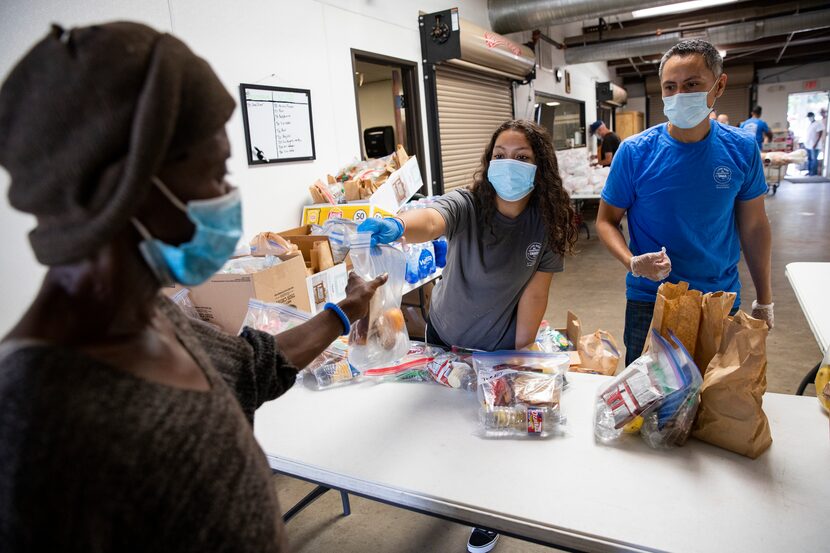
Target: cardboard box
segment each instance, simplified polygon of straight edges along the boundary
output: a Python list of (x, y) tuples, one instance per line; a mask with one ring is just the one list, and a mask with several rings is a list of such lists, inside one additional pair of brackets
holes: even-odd
[(317, 204), (309, 206), (304, 206), (301, 224), (306, 225), (314, 224), (321, 225), (330, 218), (343, 218), (351, 220), (359, 224), (370, 217), (376, 217), (381, 218), (395, 215), (394, 213), (388, 212), (368, 202), (356, 202), (358, 203), (340, 204), (335, 205), (329, 204)]
[(329, 204), (317, 204), (303, 207), (302, 225), (315, 224), (321, 225), (330, 218), (345, 218), (360, 223), (370, 217), (383, 217), (394, 216), (403, 205), (422, 187), (423, 183), (417, 163), (417, 159), (413, 156), (399, 169), (391, 174), (388, 178), (372, 195), (367, 201), (333, 205)]
[[(227, 274), (217, 274), (204, 284), (191, 288), (190, 296), (201, 318), (232, 334), (238, 333), (247, 312), (248, 300), (253, 298), (272, 303), (283, 303), (316, 315), (327, 301), (336, 302), (345, 298), (345, 290), (348, 278), (345, 264), (339, 264), (327, 270), (308, 276), (304, 259), (301, 255), (294, 255), (277, 265), (256, 273), (239, 275)], [(170, 290), (175, 292), (178, 288)]]

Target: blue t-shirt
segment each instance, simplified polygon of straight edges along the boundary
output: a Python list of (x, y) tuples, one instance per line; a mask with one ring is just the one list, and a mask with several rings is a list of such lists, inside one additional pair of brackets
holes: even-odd
[[(740, 305), (740, 285), (738, 269), (740, 246), (735, 212), (736, 202), (752, 200), (766, 193), (767, 189), (757, 145), (748, 134), (733, 127), (721, 125), (713, 120), (707, 137), (698, 143), (682, 143), (670, 137), (665, 123), (654, 127), (624, 141), (613, 159), (609, 176), (601, 196), (606, 203), (627, 210), (631, 252), (635, 255), (659, 251), (664, 245), (672, 263), (672, 270), (667, 280), (674, 283), (685, 280), (693, 288), (704, 292), (729, 291), (738, 293), (735, 306)], [(655, 301), (659, 283), (629, 273), (626, 279), (628, 300)]]
[(770, 132), (770, 129), (766, 122), (756, 117), (749, 118), (740, 124), (740, 128), (747, 132), (754, 137), (760, 147), (763, 143), (764, 133)]

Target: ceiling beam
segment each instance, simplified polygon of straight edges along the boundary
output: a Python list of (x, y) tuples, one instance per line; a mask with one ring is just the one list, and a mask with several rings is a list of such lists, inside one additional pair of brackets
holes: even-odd
[[(713, 26), (790, 13), (826, 7), (827, 0), (797, 0), (799, 1), (781, 2), (770, 1), (768, 5), (760, 5), (754, 1), (738, 3), (734, 9), (715, 8), (685, 13), (660, 20), (643, 20), (633, 25), (631, 21), (623, 22), (622, 28), (614, 24), (609, 29), (601, 31), (602, 41), (611, 40), (618, 40), (640, 36), (656, 35), (665, 33), (701, 29)], [(590, 32), (582, 35), (564, 38), (566, 46), (573, 46), (589, 44), (600, 40), (598, 32)]]

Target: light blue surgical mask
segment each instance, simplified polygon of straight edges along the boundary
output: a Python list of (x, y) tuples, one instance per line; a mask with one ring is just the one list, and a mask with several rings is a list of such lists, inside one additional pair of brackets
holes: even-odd
[(698, 125), (707, 117), (714, 107), (709, 107), (707, 101), (708, 94), (717, 86), (719, 78), (708, 92), (680, 93), (670, 96), (662, 98), (664, 106), (664, 114), (673, 126), (683, 129), (689, 129)]
[(534, 180), (537, 167), (533, 164), (511, 159), (495, 159), (490, 161), (487, 177), (499, 197), (506, 201), (519, 201), (531, 193), (534, 187)]
[(138, 246), (146, 262), (162, 285), (169, 285), (175, 282), (189, 286), (197, 285), (206, 281), (220, 269), (232, 255), (242, 235), (241, 199), (237, 189), (225, 195), (213, 199), (188, 201), (186, 205), (171, 192), (159, 178), (153, 176), (153, 182), (172, 204), (185, 213), (196, 227), (192, 238), (187, 242), (174, 246), (152, 237), (148, 230), (135, 217), (132, 222), (144, 239)]

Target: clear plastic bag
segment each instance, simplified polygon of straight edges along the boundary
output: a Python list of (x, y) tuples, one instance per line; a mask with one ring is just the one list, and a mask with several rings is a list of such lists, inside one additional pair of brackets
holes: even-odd
[(436, 357), (444, 353), (442, 349), (417, 342), (413, 342), (409, 352), (406, 356), (393, 365), (386, 367), (368, 369), (363, 372), (364, 377), (376, 377), (379, 381), (410, 382), (418, 382), (431, 381), (428, 367)]
[(349, 219), (339, 218), (327, 219), (322, 226), (316, 225), (312, 225), (311, 230), (311, 235), (324, 235), (328, 237), (331, 247), (334, 264), (342, 263), (350, 250), (349, 236), (356, 233), (357, 224)]
[(267, 255), (263, 257), (242, 257), (229, 260), (218, 272), (220, 274), (250, 274), (259, 272), (265, 270), (282, 262), (280, 258), (272, 255)]
[(657, 409), (645, 416), (640, 433), (649, 446), (655, 448), (669, 448), (684, 444), (688, 437), (700, 402), (699, 393), (703, 379), (693, 359), (677, 337), (671, 331), (669, 340), (665, 339), (652, 329), (652, 347), (657, 350), (658, 356), (665, 356), (665, 361), (657, 367), (657, 380), (662, 388), (664, 396)]
[(371, 247), (371, 233), (356, 233), (350, 236), (351, 256), (355, 271), (362, 279), (371, 280), (384, 273), (388, 274), (388, 281), (378, 288), (371, 300), (367, 316), (353, 323), (349, 339), (349, 360), (354, 367), (361, 371), (371, 368), (391, 365), (406, 355), (411, 347), (403, 314), (400, 308), (405, 269), (405, 257), (401, 251), (393, 247), (385, 245)]
[(576, 350), (575, 346), (567, 337), (557, 330), (550, 327), (549, 323), (545, 320), (543, 320), (537, 332), (535, 343), (540, 351), (550, 353)]
[[(303, 381), (306, 386), (318, 390), (353, 382), (360, 373), (349, 365), (347, 354), (347, 345), (339, 339), (333, 342), (316, 358), (300, 372)], [(263, 302), (251, 298), (248, 305), (248, 311), (242, 325), (242, 329), (246, 326), (275, 335), (300, 325), (310, 319), (312, 315), (287, 305)]]
[(361, 373), (349, 363), (345, 344), (338, 340), (333, 343), (305, 369), (306, 375), (303, 380), (306, 386), (312, 389), (321, 390), (357, 382)]
[(172, 295), (170, 299), (189, 317), (200, 321), (201, 319), (190, 297), (190, 290), (187, 288), (182, 288)]
[(594, 434), (600, 441), (608, 442), (618, 439), (623, 433), (624, 427), (656, 407), (664, 395), (653, 375), (652, 366), (657, 362), (649, 352), (634, 361), (608, 384), (604, 385), (599, 391), (595, 407)]
[(560, 400), (569, 360), (568, 354), (550, 354), (535, 352), (505, 351), (506, 352), (474, 353), (473, 359), (478, 381), (477, 391), (481, 406), (479, 411), (480, 435), (489, 438), (516, 437), (548, 437), (559, 433), (566, 419), (561, 415)]
[(248, 309), (241, 328), (248, 327), (275, 335), (290, 329), (303, 323), (310, 319), (311, 315), (288, 305), (265, 302), (251, 298), (248, 303)]
[(699, 394), (702, 378), (692, 358), (679, 340), (670, 332), (670, 341), (663, 338), (656, 330), (652, 330), (651, 339), (652, 346), (648, 353), (639, 358), (599, 391), (596, 404), (594, 431), (597, 438), (604, 442), (616, 441), (623, 433), (626, 426), (634, 422), (637, 417), (642, 417), (642, 427), (638, 430), (648, 445), (655, 448), (665, 448), (684, 443), (690, 432), (699, 401)]
[(471, 391), (476, 390), (476, 375), (472, 366), (456, 353), (446, 352), (436, 356), (428, 365), (427, 368), (430, 379), (437, 383), (449, 387)]

